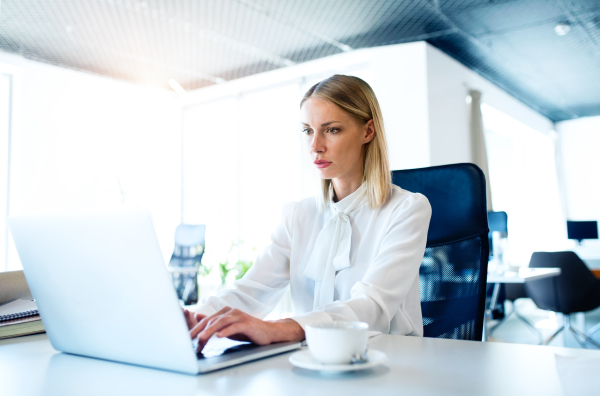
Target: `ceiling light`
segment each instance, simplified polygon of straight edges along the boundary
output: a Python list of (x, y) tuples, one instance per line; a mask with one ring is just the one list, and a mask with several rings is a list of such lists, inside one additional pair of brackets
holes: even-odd
[(567, 22), (559, 22), (555, 27), (554, 29), (557, 35), (562, 36), (566, 35), (571, 29), (571, 27), (569, 23)]

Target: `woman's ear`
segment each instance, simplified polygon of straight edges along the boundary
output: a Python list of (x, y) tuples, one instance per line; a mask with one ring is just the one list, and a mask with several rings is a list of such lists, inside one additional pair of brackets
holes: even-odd
[(365, 131), (363, 144), (370, 143), (368, 142), (372, 141), (375, 136), (376, 132), (375, 131), (373, 119), (370, 119), (365, 125)]

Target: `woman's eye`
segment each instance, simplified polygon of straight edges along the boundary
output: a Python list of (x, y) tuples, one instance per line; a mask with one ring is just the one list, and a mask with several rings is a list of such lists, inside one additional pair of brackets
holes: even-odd
[(311, 130), (306, 128), (305, 128), (300, 131), (305, 134), (310, 134), (311, 132)]
[(339, 129), (337, 128), (329, 128), (328, 127), (327, 132), (330, 133), (334, 134), (339, 132)]

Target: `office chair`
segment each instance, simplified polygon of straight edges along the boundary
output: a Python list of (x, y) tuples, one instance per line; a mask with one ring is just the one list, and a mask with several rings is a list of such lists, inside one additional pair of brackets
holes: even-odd
[(586, 342), (600, 349), (600, 344), (593, 340), (584, 333), (572, 327), (570, 321), (570, 313), (587, 312), (600, 306), (600, 279), (596, 278), (581, 259), (573, 251), (564, 251), (562, 252), (534, 252), (531, 258), (529, 268), (548, 267), (561, 268), (560, 276), (527, 282), (525, 286), (527, 293), (539, 308), (562, 313), (563, 317), (563, 322), (560, 328), (542, 344), (547, 344), (564, 330), (569, 330), (582, 347), (586, 347)]
[(393, 183), (408, 191), (421, 193), (427, 197), (432, 207), (432, 215), (428, 233), (426, 249), (419, 273), (424, 332), (424, 337), (445, 338), (481, 341), (483, 332), (488, 254), (488, 231), (486, 201), (486, 184), (483, 172), (475, 164), (464, 163), (416, 169), (392, 171)]
[(181, 224), (176, 228), (175, 235), (175, 242), (174, 251), (170, 260), (168, 267), (175, 288), (179, 299), (186, 305), (196, 304), (198, 301), (198, 272), (204, 268), (201, 263), (202, 257), (204, 253), (205, 243), (205, 225), (187, 225)]

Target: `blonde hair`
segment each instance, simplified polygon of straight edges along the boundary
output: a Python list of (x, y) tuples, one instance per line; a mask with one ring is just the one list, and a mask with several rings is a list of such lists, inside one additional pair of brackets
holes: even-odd
[[(375, 134), (374, 138), (364, 145), (363, 181), (366, 185), (368, 200), (370, 207), (375, 208), (385, 204), (390, 194), (392, 185), (387, 146), (382, 113), (377, 99), (374, 92), (367, 82), (357, 77), (344, 75), (334, 75), (312, 86), (305, 94), (300, 104), (300, 108), (308, 98), (318, 98), (335, 104), (348, 113), (360, 124), (364, 124), (373, 119)], [(321, 185), (322, 193), (318, 202), (321, 209), (327, 206), (329, 199), (330, 179), (321, 179)]]

